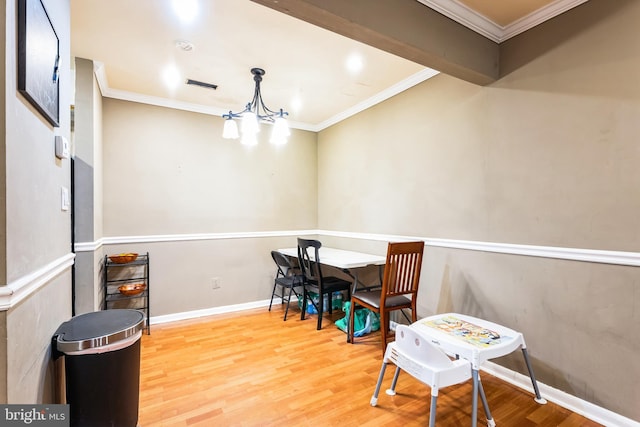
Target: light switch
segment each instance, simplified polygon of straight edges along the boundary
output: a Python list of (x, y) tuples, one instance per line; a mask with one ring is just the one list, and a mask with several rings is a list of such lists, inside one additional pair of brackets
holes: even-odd
[(62, 187), (61, 190), (61, 210), (64, 211), (68, 211), (70, 207), (70, 204), (69, 191), (66, 187)]
[(62, 159), (68, 159), (70, 155), (70, 151), (68, 139), (63, 136), (57, 135), (55, 137), (55, 154), (57, 158)]

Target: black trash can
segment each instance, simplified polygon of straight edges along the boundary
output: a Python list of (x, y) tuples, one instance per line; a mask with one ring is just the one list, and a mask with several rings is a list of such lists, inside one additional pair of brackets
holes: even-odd
[(52, 350), (55, 359), (64, 356), (64, 366), (66, 389), (66, 402), (70, 408), (70, 426), (75, 427), (136, 427), (138, 418), (140, 367), (140, 340), (144, 324), (144, 314), (136, 310), (119, 309), (88, 313), (74, 317), (60, 326), (53, 337)]

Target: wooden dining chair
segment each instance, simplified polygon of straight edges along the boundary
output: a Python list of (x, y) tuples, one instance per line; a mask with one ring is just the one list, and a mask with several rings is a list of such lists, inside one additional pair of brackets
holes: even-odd
[[(328, 312), (332, 314), (332, 296), (334, 292), (338, 292), (347, 291), (347, 299), (349, 298), (352, 284), (350, 281), (337, 277), (323, 275), (319, 250), (322, 245), (320, 241), (307, 239), (298, 238), (298, 258), (299, 266), (305, 279), (303, 290), (303, 300), (301, 316), (302, 321), (305, 317), (305, 313), (308, 301), (314, 305), (318, 312), (317, 330), (322, 329), (322, 320), (325, 309), (324, 304), (324, 296), (327, 295), (328, 307)], [(310, 291), (318, 295), (318, 303), (316, 304), (310, 296)], [(308, 252), (311, 250), (313, 255)]]
[(389, 243), (388, 248), (381, 289), (372, 289), (354, 290), (351, 296), (351, 307), (348, 326), (347, 341), (353, 343), (354, 339), (353, 333), (354, 313), (358, 306), (364, 307), (380, 315), (380, 327), (382, 338), (382, 354), (385, 352), (390, 333), (390, 313), (396, 310), (411, 309), (412, 322), (417, 321), (416, 305), (424, 247), (424, 241), (410, 242)]

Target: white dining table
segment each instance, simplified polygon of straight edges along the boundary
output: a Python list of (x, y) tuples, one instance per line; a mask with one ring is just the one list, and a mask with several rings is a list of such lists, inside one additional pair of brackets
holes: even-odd
[[(340, 269), (347, 270), (364, 267), (371, 265), (384, 265), (387, 257), (378, 255), (339, 249), (328, 247), (321, 247), (319, 250), (320, 260), (322, 264), (329, 265)], [(278, 249), (278, 251), (285, 255), (296, 258), (298, 257), (297, 247), (290, 248)], [(309, 251), (310, 259), (314, 260), (315, 253)]]
[(523, 334), (501, 325), (478, 318), (457, 313), (444, 313), (423, 318), (411, 324), (411, 328), (443, 349), (447, 354), (465, 359), (471, 362), (473, 385), (472, 410), (472, 427), (477, 427), (477, 403), (478, 392), (483, 390), (478, 388), (480, 366), (487, 360), (507, 355), (519, 349), (522, 351), (535, 394), (535, 401), (541, 404), (547, 403), (545, 399), (541, 397), (532, 367), (529, 358)]
[[(382, 269), (386, 262), (386, 256), (339, 249), (324, 246), (319, 248), (320, 263), (326, 265), (337, 268), (350, 276), (354, 281), (352, 292), (354, 293), (359, 283), (358, 276), (358, 269), (370, 266), (378, 266), (380, 278), (382, 277)], [(279, 252), (289, 257), (298, 258), (297, 247), (278, 249)], [(315, 255), (314, 251), (309, 251), (310, 260), (315, 260)]]

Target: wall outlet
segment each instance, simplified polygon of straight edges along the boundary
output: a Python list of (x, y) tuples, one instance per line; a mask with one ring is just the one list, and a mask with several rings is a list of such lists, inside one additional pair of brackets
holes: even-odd
[(214, 277), (210, 279), (211, 285), (211, 289), (213, 290), (220, 289), (220, 280), (218, 277)]

